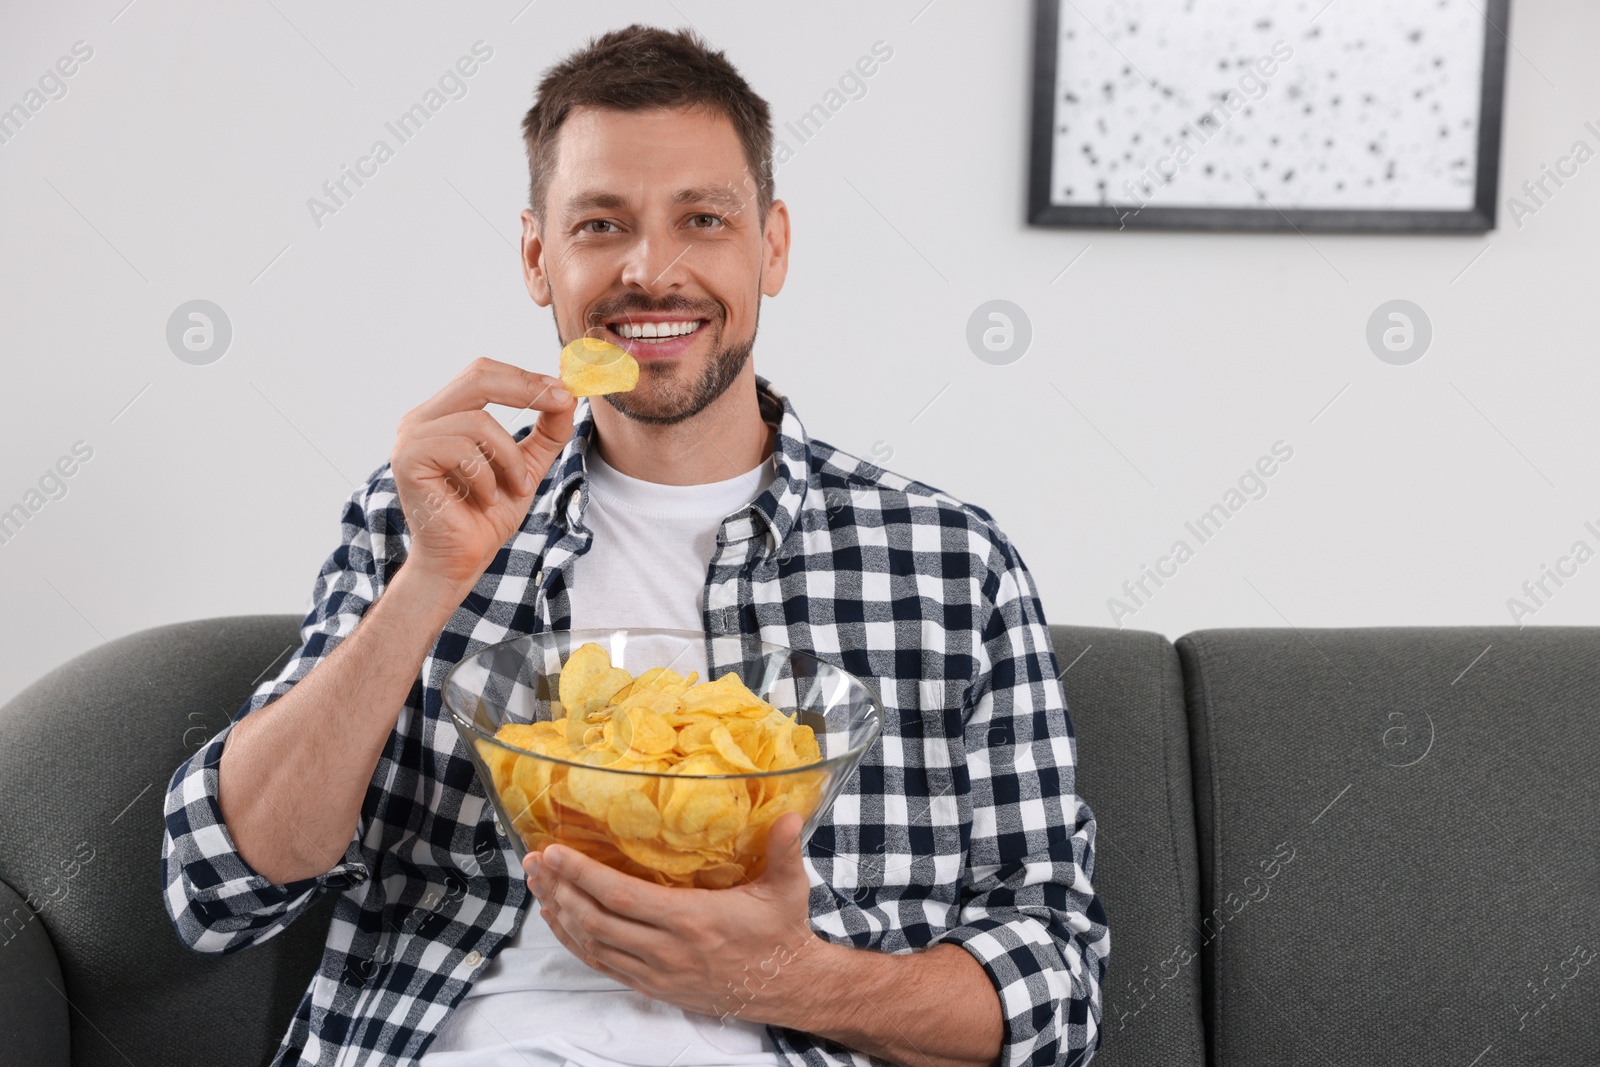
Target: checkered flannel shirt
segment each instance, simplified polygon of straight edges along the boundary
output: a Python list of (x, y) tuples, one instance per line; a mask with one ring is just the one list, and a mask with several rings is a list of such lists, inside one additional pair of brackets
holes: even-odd
[[(1004, 1020), (1003, 1066), (1085, 1063), (1098, 1046), (1110, 933), (1093, 886), (1095, 818), (1074, 789), (1075, 741), (1042, 608), (1023, 560), (986, 511), (807, 437), (789, 399), (757, 375), (761, 415), (777, 427), (778, 475), (753, 502), (723, 521), (703, 592), (705, 631), (752, 636), (831, 660), (875, 688), (886, 709), (885, 729), (816, 829), (806, 849), (812, 927), (826, 940), (894, 954), (954, 942), (976, 957), (997, 990)], [(326, 874), (275, 885), (242, 860), (218, 805), (218, 765), (231, 723), (175, 770), (166, 793), (162, 869), (165, 905), (181, 941), (198, 952), (227, 955), (276, 936), (327, 890), (339, 893), (321, 961), (272, 1064), (395, 1065), (415, 1062), (484, 966), (513, 935), (532, 899), (514, 850), (499, 827), (455, 726), (441, 716), (441, 681), (449, 668), (485, 645), (523, 634), (570, 628), (569, 593), (575, 559), (587, 549), (585, 453), (594, 426), (588, 400), (579, 401), (572, 438), (546, 475), (525, 519), (440, 633), (384, 747), (347, 849)], [(341, 543), (321, 567), (298, 649), (277, 677), (259, 686), (232, 722), (282, 697), (350, 633), (401, 566), (410, 543), (392, 474), (386, 463), (344, 505)], [(770, 1033), (787, 1062), (812, 1067), (883, 1062), (806, 1033), (773, 1027)]]

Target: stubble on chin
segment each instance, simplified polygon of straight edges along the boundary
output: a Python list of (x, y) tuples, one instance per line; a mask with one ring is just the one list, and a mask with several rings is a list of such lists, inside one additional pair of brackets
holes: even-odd
[(693, 381), (686, 383), (669, 367), (647, 360), (640, 360), (640, 380), (635, 389), (627, 393), (605, 394), (605, 400), (620, 414), (637, 422), (655, 425), (672, 425), (692, 418), (716, 400), (736, 379), (751, 355), (753, 339), (722, 348), (720, 336), (714, 340), (718, 346), (713, 357)]

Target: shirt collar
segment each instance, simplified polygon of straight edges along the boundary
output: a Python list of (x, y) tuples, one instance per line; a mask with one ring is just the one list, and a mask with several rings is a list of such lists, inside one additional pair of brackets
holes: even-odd
[[(777, 477), (746, 509), (753, 516), (763, 535), (760, 543), (766, 552), (776, 555), (798, 523), (809, 480), (809, 439), (787, 395), (758, 373), (755, 377), (758, 403), (763, 421), (777, 426), (776, 453)], [(538, 497), (530, 511), (530, 518), (543, 518), (548, 529), (557, 526), (567, 529), (580, 525), (588, 499), (585, 457), (593, 437), (594, 423), (590, 397), (583, 397), (575, 409), (573, 434), (549, 470), (549, 489)]]

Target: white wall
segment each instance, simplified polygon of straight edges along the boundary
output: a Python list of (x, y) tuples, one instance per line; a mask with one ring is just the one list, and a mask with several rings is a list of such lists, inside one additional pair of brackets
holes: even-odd
[[(165, 622), (238, 613), (302, 611), (351, 486), (387, 459), (397, 418), (478, 354), (553, 368), (555, 330), (522, 290), (512, 247), (527, 180), (517, 126), (540, 70), (594, 33), (636, 20), (695, 25), (739, 65), (781, 120), (799, 117), (880, 39), (894, 56), (778, 176), (797, 228), (789, 285), (763, 312), (756, 367), (788, 390), (812, 434), (917, 477), (992, 510), (1033, 569), (1051, 622), (1110, 625), (1107, 603), (1280, 438), (1294, 458), (1125, 625), (1175, 636), (1200, 627), (1509, 624), (1507, 599), (1580, 538), (1600, 547), (1600, 478), (1595, 469), (1595, 234), (1600, 215), (1600, 163), (1591, 163), (1520, 229), (1506, 216), (1488, 237), (1201, 235), (1027, 228), (1023, 220), (1032, 5), (954, 0), (744, 6), (705, 1), (459, 5), (103, 3), (8, 5), (0, 16), (0, 103), (10, 105), (80, 39), (94, 54), (0, 154), (5, 253), (0, 259), (0, 510), (12, 505), (80, 439), (94, 455), (0, 552), (0, 699), (101, 641)], [(1600, 8), (1578, 0), (1517, 0), (1512, 25), (1501, 185), (1509, 192), (1600, 124)], [(305, 203), (480, 38), (495, 50), (470, 85), (336, 214), (315, 227)], [(1371, 310), (1397, 296), (1422, 305), (1436, 329), (1432, 350), (1410, 367), (1381, 364), (1363, 340)], [(992, 297), (1016, 301), (1032, 318), (1033, 348), (1009, 367), (978, 362), (964, 341), (970, 311)], [(169, 313), (194, 297), (221, 304), (236, 330), (230, 351), (209, 367), (180, 363), (163, 339)], [(1600, 613), (1600, 562), (1587, 563), (1527, 624), (1595, 624)], [(1354, 16), (1357, 0), (1341, 0), (1320, 18)]]

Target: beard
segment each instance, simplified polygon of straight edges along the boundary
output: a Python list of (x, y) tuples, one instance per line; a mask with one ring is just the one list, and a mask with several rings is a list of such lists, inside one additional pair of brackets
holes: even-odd
[[(709, 319), (702, 331), (714, 331), (709, 340), (712, 350), (711, 356), (693, 381), (685, 380), (679, 369), (665, 361), (639, 359), (640, 377), (634, 389), (628, 392), (604, 394), (603, 398), (615, 411), (639, 423), (654, 425), (672, 425), (694, 417), (720, 397), (739, 376), (752, 353), (756, 330), (746, 339), (726, 344), (722, 335), (723, 317), (719, 308), (707, 315), (702, 309), (685, 307), (682, 303), (669, 301), (665, 307), (631, 307), (623, 310), (658, 311), (692, 311), (696, 317)], [(756, 329), (759, 325), (759, 299), (756, 308)], [(552, 299), (552, 315), (556, 318), (556, 310)]]
[(641, 378), (633, 391), (605, 394), (604, 398), (616, 411), (637, 422), (656, 425), (670, 425), (684, 421), (698, 414), (724, 393), (741, 372), (753, 349), (753, 338), (727, 345), (723, 344), (719, 325), (711, 341), (714, 352), (693, 382), (681, 381), (676, 369), (654, 360), (639, 360)]

